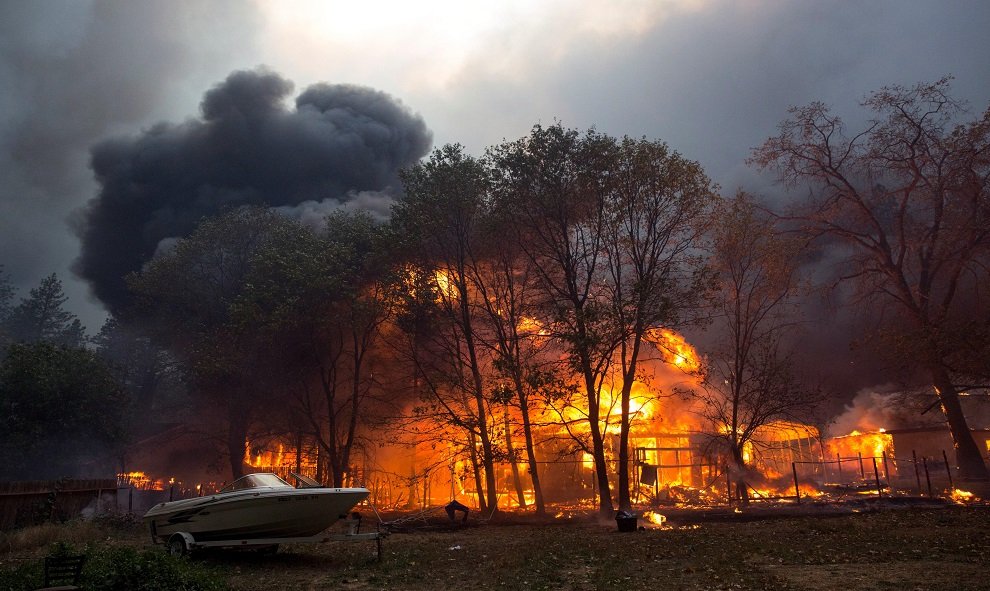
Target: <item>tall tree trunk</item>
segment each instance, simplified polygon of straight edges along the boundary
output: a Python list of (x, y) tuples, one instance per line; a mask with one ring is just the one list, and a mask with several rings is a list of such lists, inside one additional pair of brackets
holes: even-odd
[(495, 478), (494, 459), (494, 452), (489, 431), (488, 430), (486, 404), (483, 381), (480, 370), (474, 337), (468, 300), (467, 286), (464, 282), (464, 272), (462, 267), (459, 277), (458, 286), (460, 294), (460, 304), (462, 319), (463, 335), (468, 354), (473, 383), (473, 392), (477, 409), (478, 435), (482, 445), (482, 460), (484, 467), (486, 492), (492, 513), (497, 512), (497, 487)]
[(478, 501), (479, 510), (482, 514), (487, 513), (488, 509), (481, 479), (481, 467), (478, 460), (477, 449), (474, 432), (469, 434), (469, 444), (470, 456)]
[(629, 444), (631, 381), (628, 386), (624, 382), (621, 395), (620, 437), (618, 455), (618, 497), (619, 509), (625, 511), (631, 511), (631, 501), (629, 481)]
[(933, 365), (931, 372), (942, 410), (946, 418), (954, 446), (961, 479), (966, 480), (988, 480), (988, 471), (981, 452), (974, 439), (962, 409), (958, 394), (947, 372), (941, 366)]
[(350, 461), (351, 453), (355, 439), (360, 407), (361, 394), (360, 389), (362, 377), (363, 360), (366, 349), (363, 342), (356, 333), (352, 333), (353, 357), (353, 368), (351, 386), (350, 414), (344, 443), (341, 451), (344, 474), (350, 475)]
[(748, 505), (750, 499), (748, 486), (744, 478), (746, 466), (742, 451), (742, 444), (733, 436), (731, 447), (731, 454), (734, 466), (737, 471), (736, 482), (736, 493), (738, 497), (743, 505)]
[(519, 508), (525, 509), (527, 505), (520, 477), (518, 466), (516, 462), (512, 441), (511, 426), (509, 418), (508, 403), (506, 402), (504, 406), (504, 422), (506, 446), (507, 455), (509, 459), (514, 485), (517, 496)]
[[(641, 341), (642, 328), (637, 328), (637, 333), (633, 338), (632, 349), (628, 360), (624, 359), (623, 380), (621, 395), (620, 440), (618, 458), (618, 478), (619, 510), (630, 511), (631, 507), (629, 468), (629, 450), (631, 391), (635, 378)], [(626, 348), (623, 344), (622, 358), (626, 358)]]
[(600, 422), (600, 403), (598, 393), (593, 375), (590, 369), (590, 363), (586, 362), (584, 370), (585, 385), (589, 404), (589, 423), (592, 442), (592, 452), (595, 468), (599, 499), (599, 513), (601, 517), (610, 519), (613, 515), (614, 510), (611, 498), (607, 467), (604, 451), (604, 445)]
[(538, 464), (535, 452), (535, 447), (531, 422), (529, 414), (528, 397), (523, 389), (521, 381), (518, 375), (515, 375), (517, 394), (519, 397), (527, 456), (530, 476), (533, 484), (535, 502), (537, 515), (545, 515), (546, 511), (545, 502), (540, 481)]

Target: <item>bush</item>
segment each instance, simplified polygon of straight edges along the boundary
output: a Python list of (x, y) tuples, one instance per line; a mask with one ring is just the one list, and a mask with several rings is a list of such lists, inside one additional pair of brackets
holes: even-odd
[[(196, 563), (184, 558), (171, 556), (159, 549), (136, 550), (131, 548), (104, 546), (94, 548), (90, 547), (80, 551), (65, 543), (52, 544), (49, 556), (59, 556), (83, 553), (87, 555), (79, 585), (88, 591), (224, 591), (229, 588), (221, 574), (205, 565)], [(0, 591), (28, 591), (40, 587), (43, 582), (43, 561), (35, 561), (20, 566), (10, 571), (0, 571)]]
[(81, 583), (82, 588), (93, 591), (126, 589), (132, 591), (220, 591), (228, 589), (226, 583), (221, 575), (213, 569), (185, 558), (170, 556), (159, 548), (139, 551), (131, 548), (119, 547), (103, 547), (91, 553), (84, 568)]

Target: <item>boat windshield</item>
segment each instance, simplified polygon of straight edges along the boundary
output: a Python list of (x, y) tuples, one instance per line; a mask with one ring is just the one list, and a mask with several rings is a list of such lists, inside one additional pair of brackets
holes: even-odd
[(219, 493), (266, 487), (273, 488), (293, 488), (276, 475), (268, 473), (257, 473), (243, 476), (225, 487)]

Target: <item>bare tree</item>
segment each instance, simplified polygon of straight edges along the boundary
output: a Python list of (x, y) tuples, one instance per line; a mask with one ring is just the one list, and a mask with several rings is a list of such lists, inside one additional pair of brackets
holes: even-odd
[(790, 110), (790, 117), (780, 124), (779, 133), (754, 151), (752, 161), (761, 168), (772, 168), (787, 185), (807, 184), (813, 190), (807, 208), (795, 214), (812, 236), (827, 235), (841, 239), (848, 249), (848, 270), (841, 279), (854, 280), (864, 301), (873, 302), (895, 322), (900, 322), (903, 348), (924, 370), (937, 395), (954, 441), (961, 475), (965, 478), (987, 479), (988, 471), (963, 414), (958, 395), (959, 385), (950, 361), (963, 339), (945, 335), (960, 315), (959, 306), (986, 299), (978, 290), (987, 275), (990, 245), (990, 109), (974, 121), (955, 124), (964, 107), (951, 97), (948, 77), (933, 83), (886, 87), (870, 95), (864, 103), (876, 116), (860, 131), (848, 135), (841, 120), (821, 102)]
[[(538, 314), (532, 270), (515, 240), (505, 240), (514, 222), (510, 219), (497, 219), (493, 215), (486, 227), (486, 261), (472, 272), (473, 283), (479, 295), (477, 299), (482, 310), (480, 317), (485, 327), (483, 342), (489, 349), (494, 359), (493, 366), (497, 397), (519, 409), (529, 473), (533, 486), (537, 514), (545, 514), (546, 509), (535, 445), (533, 418), (533, 399), (536, 394), (531, 375), (541, 367), (548, 340), (540, 335), (541, 326), (535, 318)], [(512, 426), (506, 411), (504, 428), (507, 455), (513, 469), (513, 476), (520, 490), (512, 440)], [(525, 498), (519, 492), (520, 506), (525, 508)]]
[(607, 205), (604, 247), (609, 274), (606, 283), (613, 316), (621, 334), (617, 353), (621, 378), (620, 440), (618, 454), (618, 500), (620, 510), (630, 510), (629, 468), (630, 397), (643, 354), (644, 338), (653, 331), (683, 326), (701, 317), (700, 303), (707, 289), (706, 272), (698, 245), (711, 217), (711, 212), (717, 198), (712, 184), (696, 162), (688, 161), (659, 141), (635, 140), (627, 137), (617, 144), (609, 173), (611, 188)]
[(437, 271), (434, 275), (440, 305), (450, 323), (444, 325), (453, 331), (446, 335), (447, 350), (454, 356), (448, 369), (453, 372), (445, 385), (464, 391), (473, 402), (473, 419), (462, 423), (473, 430), (481, 443), (487, 501), (478, 489), (482, 511), (497, 511), (497, 492), (494, 466), (496, 451), (492, 438), (484, 376), (487, 372), (476, 332), (474, 302), (476, 295), (471, 280), (472, 271), (479, 264), (478, 239), (478, 226), (484, 218), (488, 191), (488, 175), (483, 164), (464, 154), (461, 146), (446, 145), (433, 153), (428, 161), (402, 172), (405, 197), (393, 208), (393, 220), (411, 246), (416, 249), (423, 268)]
[(491, 148), (489, 153), (495, 172), (495, 196), (497, 206), (516, 221), (516, 238), (535, 275), (541, 313), (550, 334), (562, 346), (568, 366), (579, 376), (581, 389), (587, 402), (586, 422), (590, 441), (575, 439), (594, 458), (600, 515), (610, 518), (613, 510), (605, 451), (600, 402), (601, 386), (609, 372), (617, 340), (602, 294), (605, 269), (603, 247), (607, 185), (606, 165), (615, 141), (594, 132), (579, 136), (578, 132), (556, 124), (550, 127), (535, 126), (528, 137)]
[(711, 295), (714, 328), (721, 336), (719, 343), (709, 354), (703, 382), (695, 392), (703, 404), (701, 413), (710, 422), (717, 437), (724, 441), (733, 466), (739, 497), (748, 501), (746, 447), (752, 444), (760, 428), (775, 420), (800, 418), (817, 400), (817, 391), (804, 385), (795, 373), (793, 360), (795, 299), (799, 294), (799, 263), (803, 240), (779, 233), (774, 218), (757, 207), (750, 196), (740, 193), (721, 207), (711, 243), (710, 264), (715, 274), (716, 288)]

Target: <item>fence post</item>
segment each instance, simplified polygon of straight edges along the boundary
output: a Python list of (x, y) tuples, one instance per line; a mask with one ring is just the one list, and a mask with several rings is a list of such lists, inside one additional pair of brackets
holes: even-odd
[(922, 490), (920, 476), (920, 472), (917, 458), (916, 451), (912, 450), (913, 461), (914, 465), (914, 469), (916, 476), (918, 496), (923, 495)]
[(731, 486), (731, 476), (728, 470), (728, 466), (726, 464), (725, 471), (726, 476), (727, 496), (727, 502), (730, 507), (733, 501), (732, 497)]
[(951, 470), (948, 459), (947, 458), (947, 454), (943, 448), (942, 453), (948, 477), (949, 483), (949, 489), (950, 491), (954, 490), (954, 486), (953, 481)]
[(820, 450), (820, 454), (822, 464), (823, 478), (825, 482), (829, 482), (829, 477), (827, 465), (827, 461), (825, 452), (823, 444), (820, 436), (818, 440)]
[(886, 451), (882, 451), (882, 456), (885, 473), (885, 477), (887, 481), (888, 487), (892, 489), (892, 483), (889, 468), (888, 459)]
[(801, 498), (800, 494), (798, 477), (796, 469), (796, 463), (792, 461), (792, 469), (794, 481), (796, 502), (799, 504), (801, 503)]
[(838, 482), (841, 483), (844, 477), (842, 470), (842, 462), (840, 454), (837, 451), (836, 455), (837, 467), (839, 478)]
[(875, 457), (871, 458), (872, 459), (878, 495), (878, 497), (882, 497), (883, 492), (882, 491), (882, 487), (880, 482), (877, 462)]
[(865, 468), (863, 463), (863, 459), (862, 452), (858, 452), (859, 466), (860, 464), (861, 474), (861, 478), (865, 480)]
[(923, 457), (922, 462), (923, 460), (923, 468), (925, 473), (928, 491), (928, 495), (930, 498), (933, 497), (931, 482), (930, 475), (927, 464), (927, 457)]

